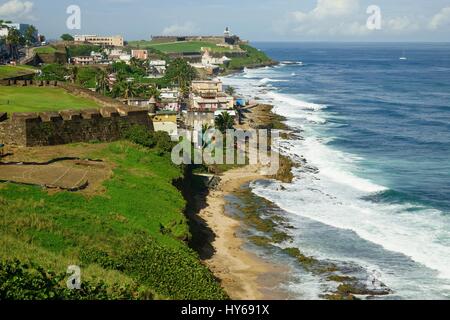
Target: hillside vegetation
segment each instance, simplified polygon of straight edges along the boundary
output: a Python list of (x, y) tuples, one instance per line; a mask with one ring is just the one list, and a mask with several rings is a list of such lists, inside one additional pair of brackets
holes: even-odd
[[(104, 192), (93, 196), (66, 192), (50, 193), (38, 187), (13, 184), (0, 184), (0, 237), (2, 245), (0, 249), (0, 298), (17, 299), (119, 299), (132, 297), (138, 299), (225, 299), (226, 295), (207, 268), (201, 264), (197, 254), (185, 244), (190, 237), (187, 221), (183, 213), (186, 203), (180, 191), (173, 185), (174, 180), (184, 177), (181, 168), (173, 165), (169, 155), (156, 148), (150, 149), (125, 141), (108, 144), (88, 145), (70, 145), (66, 148), (72, 155), (77, 149), (81, 158), (102, 159), (114, 167), (112, 177), (104, 183)], [(61, 277), (70, 265), (79, 265), (82, 271), (83, 290), (75, 293), (65, 290), (65, 279)]]
[(240, 45), (242, 50), (246, 51), (246, 57), (237, 57), (232, 59), (227, 68), (233, 70), (238, 70), (247, 67), (257, 67), (265, 65), (269, 65), (275, 63), (274, 61), (263, 52), (249, 45)]

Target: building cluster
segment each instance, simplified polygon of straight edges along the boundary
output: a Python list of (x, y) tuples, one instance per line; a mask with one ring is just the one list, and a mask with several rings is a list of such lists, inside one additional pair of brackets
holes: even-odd
[(185, 100), (178, 88), (164, 88), (160, 90), (160, 98), (158, 102), (153, 98), (148, 99), (142, 98), (131, 98), (121, 101), (125, 104), (136, 107), (141, 107), (147, 109), (153, 120), (156, 131), (166, 131), (172, 136), (177, 136), (179, 128), (197, 129), (202, 127), (203, 125), (214, 126), (217, 116), (225, 112), (237, 119), (237, 113), (235, 108), (238, 101), (232, 96), (224, 92), (222, 82), (216, 78), (212, 80), (200, 80), (192, 82), (189, 99)]
[[(205, 125), (214, 126), (216, 118), (225, 112), (237, 119), (236, 106), (238, 102), (234, 97), (226, 93), (222, 82), (216, 79), (192, 81), (188, 96), (177, 87), (161, 88), (159, 97), (145, 98), (134, 98), (122, 99), (122, 103), (134, 108), (141, 108), (148, 112), (153, 121), (155, 130), (168, 132), (172, 136), (177, 136), (180, 128), (194, 129)], [(93, 35), (78, 35), (74, 37), (74, 41), (80, 43), (87, 43), (100, 46), (101, 50), (93, 51), (88, 55), (72, 57), (70, 62), (75, 65), (85, 66), (90, 65), (108, 65), (118, 62), (130, 64), (140, 61), (146, 68), (148, 78), (157, 78), (164, 77), (168, 66), (166, 61), (156, 58), (146, 50), (139, 49), (133, 50), (125, 50), (123, 37), (119, 36), (110, 37)], [(220, 54), (220, 50), (212, 50), (208, 48), (202, 48), (201, 59), (189, 63), (196, 68), (205, 70), (208, 75), (213, 76), (232, 60), (227, 56)], [(217, 45), (231, 49), (238, 48), (237, 43), (242, 42), (239, 38), (232, 35), (227, 27), (223, 37), (199, 37), (204, 40), (214, 41)], [(182, 37), (166, 39), (156, 37), (154, 40), (187, 41), (198, 40), (198, 37)], [(108, 75), (109, 86), (111, 90), (118, 81), (118, 74), (112, 73)], [(126, 79), (126, 81), (133, 82), (134, 78)], [(21, 30), (27, 26), (16, 26)]]

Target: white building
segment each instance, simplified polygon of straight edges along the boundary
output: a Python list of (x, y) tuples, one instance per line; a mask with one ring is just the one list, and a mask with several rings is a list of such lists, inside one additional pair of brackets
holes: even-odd
[(178, 88), (162, 88), (160, 91), (161, 95), (161, 99), (165, 99), (172, 100), (170, 99), (178, 100), (180, 97), (180, 92)]
[[(5, 23), (4, 25), (8, 26), (0, 29), (0, 37), (3, 37), (8, 36), (9, 30), (8, 32), (8, 28), (13, 28), (17, 30), (24, 36), (27, 30), (30, 26), (29, 24), (17, 23)], [(35, 36), (37, 39), (38, 35), (38, 32), (35, 32)]]
[(164, 60), (150, 60), (149, 64), (153, 74), (155, 74), (164, 75), (166, 71), (167, 67), (166, 61)]
[(119, 60), (126, 63), (126, 64), (130, 64), (131, 58), (132, 58), (130, 54), (123, 54), (119, 56)]
[(164, 88), (160, 90), (161, 96), (160, 94), (161, 101), (160, 105), (160, 109), (166, 111), (179, 112), (181, 108), (181, 94), (178, 88)]
[(207, 66), (219, 66), (227, 63), (228, 62), (232, 60), (225, 56), (218, 58), (211, 55), (208, 49), (205, 49), (202, 58), (202, 65)]

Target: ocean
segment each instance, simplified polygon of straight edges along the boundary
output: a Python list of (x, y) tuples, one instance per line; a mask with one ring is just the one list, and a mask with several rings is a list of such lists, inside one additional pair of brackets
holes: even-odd
[[(319, 170), (294, 169), (295, 179), (293, 183), (280, 185), (277, 181), (258, 181), (250, 186), (254, 195), (269, 200), (280, 208), (295, 228), (291, 233), (294, 245), (310, 256), (320, 259), (358, 266), (365, 273), (387, 285), (393, 292), (382, 299), (450, 299), (450, 44), (416, 43), (412, 44), (328, 43), (253, 43), (256, 47), (264, 51), (274, 59), (281, 62), (279, 66), (248, 70), (223, 79), (225, 84), (234, 86), (243, 97), (260, 99), (274, 105), (274, 112), (286, 117), (288, 124), (300, 137), (281, 141), (281, 151), (295, 159), (304, 156), (309, 166)], [(327, 290), (324, 279), (293, 268), (292, 282), (282, 284), (294, 299), (316, 299)]]

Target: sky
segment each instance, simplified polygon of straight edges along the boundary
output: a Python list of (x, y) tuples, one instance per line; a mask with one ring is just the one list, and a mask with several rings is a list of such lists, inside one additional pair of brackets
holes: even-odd
[[(62, 33), (78, 34), (123, 35), (126, 40), (150, 39), (151, 35), (221, 35), (227, 26), (236, 34), (247, 40), (254, 41), (404, 41), (432, 41), (450, 42), (450, 0), (226, 0), (76, 0), (0, 0), (0, 19), (33, 24), (49, 39), (57, 39)], [(66, 11), (71, 4), (80, 7), (80, 17), (81, 29), (75, 30), (68, 29), (66, 22), (69, 16)], [(367, 14), (368, 7), (373, 8)], [(366, 24), (370, 20), (370, 29)]]

